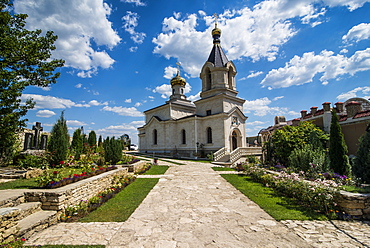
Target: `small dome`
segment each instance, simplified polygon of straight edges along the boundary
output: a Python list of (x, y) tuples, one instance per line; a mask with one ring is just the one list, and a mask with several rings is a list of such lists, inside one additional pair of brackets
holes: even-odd
[(217, 35), (219, 35), (220, 37), (221, 33), (221, 29), (220, 29), (216, 27), (212, 30), (212, 36)]
[(177, 75), (173, 78), (172, 78), (170, 82), (171, 84), (171, 86), (179, 85), (184, 87), (186, 84), (186, 80), (179, 75), (179, 72), (177, 72)]

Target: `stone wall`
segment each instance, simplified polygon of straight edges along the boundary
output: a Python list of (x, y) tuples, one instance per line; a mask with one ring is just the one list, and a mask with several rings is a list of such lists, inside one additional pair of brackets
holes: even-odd
[(340, 194), (338, 195), (337, 202), (341, 210), (348, 214), (356, 219), (370, 219), (370, 194), (356, 193), (352, 193), (344, 191), (340, 191)]
[(82, 200), (87, 200), (91, 198), (101, 191), (111, 186), (114, 176), (119, 176), (124, 175), (128, 173), (128, 169), (122, 167), (117, 169), (95, 176), (74, 183), (55, 189), (39, 190), (35, 190), (31, 192), (25, 192), (25, 198), (27, 202), (42, 202), (42, 210), (54, 210), (59, 211), (64, 209), (70, 205), (74, 205), (78, 204)]

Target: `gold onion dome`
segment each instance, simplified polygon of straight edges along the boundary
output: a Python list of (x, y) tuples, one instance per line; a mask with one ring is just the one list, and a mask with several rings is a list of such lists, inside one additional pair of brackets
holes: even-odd
[(186, 84), (186, 80), (179, 75), (179, 71), (178, 71), (176, 76), (175, 77), (171, 79), (170, 84), (171, 82), (171, 86), (179, 85), (184, 87)]
[(217, 25), (212, 31), (212, 36), (216, 35), (221, 36), (221, 29), (217, 28)]

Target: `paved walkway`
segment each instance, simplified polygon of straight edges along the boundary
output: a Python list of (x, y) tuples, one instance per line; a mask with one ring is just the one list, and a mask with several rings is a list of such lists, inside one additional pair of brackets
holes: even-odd
[[(32, 245), (59, 244), (89, 245), (97, 244), (106, 245), (106, 247), (156, 247), (160, 248), (191, 247), (312, 247), (364, 247), (359, 242), (333, 227), (330, 222), (280, 222), (276, 221), (250, 200), (228, 183), (224, 179), (211, 169), (209, 164), (186, 162), (187, 165), (173, 166), (162, 176), (157, 184), (128, 220), (122, 223), (115, 222), (97, 223), (60, 223), (32, 236), (25, 244)], [(370, 236), (370, 225), (362, 224), (365, 232), (356, 230), (362, 234), (364, 243)], [(332, 231), (324, 238), (324, 233), (328, 230)]]

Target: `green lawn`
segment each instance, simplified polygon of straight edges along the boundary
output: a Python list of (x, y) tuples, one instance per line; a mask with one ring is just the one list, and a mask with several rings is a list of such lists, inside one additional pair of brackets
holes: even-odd
[(236, 188), (253, 201), (257, 204), (274, 218), (277, 220), (325, 220), (329, 219), (323, 214), (320, 214), (309, 209), (305, 207), (298, 205), (293, 199), (279, 195), (273, 189), (266, 187), (259, 183), (253, 182), (249, 177), (242, 175), (235, 175), (227, 174), (221, 176), (224, 178)]
[(211, 168), (215, 171), (234, 171), (236, 170), (232, 168), (222, 167), (213, 167)]
[(32, 179), (19, 179), (11, 181), (6, 182), (4, 183), (0, 183), (0, 190), (9, 189), (24, 189), (37, 188), (38, 186), (38, 185), (33, 177)]
[(165, 173), (169, 167), (170, 166), (164, 166), (152, 165), (150, 169), (143, 174), (144, 175), (161, 175)]
[(343, 190), (354, 193), (370, 193), (370, 186), (363, 187), (349, 186), (342, 186)]
[(114, 197), (97, 209), (78, 221), (83, 222), (122, 222), (126, 221), (135, 210), (145, 198), (152, 188), (155, 186), (159, 179), (155, 178), (138, 178), (132, 183)]

